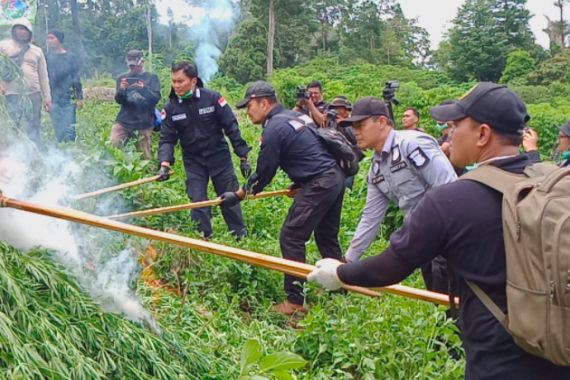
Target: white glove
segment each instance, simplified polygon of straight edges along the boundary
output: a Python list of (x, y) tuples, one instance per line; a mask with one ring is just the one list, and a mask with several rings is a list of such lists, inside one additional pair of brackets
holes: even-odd
[(307, 276), (308, 281), (312, 282), (316, 282), (322, 286), (328, 289), (332, 290), (336, 290), (342, 287), (343, 285), (337, 274), (337, 269), (342, 263), (337, 260), (329, 258), (319, 260), (316, 264), (316, 268)]

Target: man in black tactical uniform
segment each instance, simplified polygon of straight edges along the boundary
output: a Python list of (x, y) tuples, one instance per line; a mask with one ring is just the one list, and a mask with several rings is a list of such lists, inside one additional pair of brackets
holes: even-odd
[[(313, 122), (308, 116), (286, 109), (277, 102), (274, 89), (265, 81), (259, 81), (252, 84), (247, 90), (244, 99), (237, 104), (237, 108), (247, 108), (248, 115), (253, 124), (263, 124), (262, 141), (255, 174), (249, 180), (245, 188), (237, 192), (231, 192), (221, 195), (225, 205), (237, 204), (249, 192), (255, 194), (263, 190), (266, 185), (270, 183), (280, 166), (294, 183), (293, 188), (298, 188), (280, 234), (280, 246), (284, 258), (305, 263), (305, 245), (313, 232), (322, 257), (341, 259), (342, 254), (338, 239), (338, 235), (344, 189), (344, 175), (324, 144), (311, 128), (306, 125)], [(291, 315), (297, 312), (305, 312), (302, 286), (295, 284), (303, 280), (285, 274), (284, 288), (287, 294), (287, 300), (275, 306), (273, 310), (286, 315)]]
[[(207, 192), (208, 182), (211, 177), (215, 191), (219, 195), (225, 192), (238, 190), (238, 183), (232, 163), (229, 149), (224, 135), (228, 137), (235, 153), (241, 160), (240, 168), (243, 176), (247, 179), (251, 173), (251, 166), (246, 156), (250, 149), (241, 136), (237, 120), (226, 100), (219, 93), (204, 88), (195, 65), (187, 60), (174, 64), (171, 71), (172, 87), (169, 102), (162, 112), (163, 123), (161, 129), (158, 157), (161, 166), (159, 173), (161, 181), (168, 179), (170, 167), (174, 162), (174, 147), (180, 141), (186, 176), (186, 187), (188, 195), (192, 202), (204, 201), (208, 199)], [(222, 204), (221, 211), (230, 231), (238, 238), (247, 234), (243, 221), (240, 205), (228, 207)], [(211, 215), (210, 207), (191, 210), (191, 217), (206, 238), (212, 236)]]

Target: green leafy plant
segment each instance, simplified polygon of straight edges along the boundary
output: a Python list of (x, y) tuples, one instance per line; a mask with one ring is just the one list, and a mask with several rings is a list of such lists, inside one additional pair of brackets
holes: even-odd
[(290, 373), (291, 370), (299, 369), (305, 366), (307, 362), (300, 356), (289, 352), (283, 351), (267, 355), (263, 355), (260, 343), (255, 339), (250, 339), (245, 343), (241, 354), (240, 369), (240, 379), (246, 380), (267, 380), (270, 378), (281, 380), (292, 380), (295, 378)]

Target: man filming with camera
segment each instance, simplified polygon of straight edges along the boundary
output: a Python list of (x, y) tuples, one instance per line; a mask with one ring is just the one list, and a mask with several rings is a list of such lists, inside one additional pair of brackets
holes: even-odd
[(322, 84), (316, 80), (309, 83), (306, 89), (299, 87), (296, 94), (297, 102), (293, 110), (302, 113), (311, 117), (317, 126), (324, 127), (326, 123), (326, 111), (329, 105), (323, 100)]

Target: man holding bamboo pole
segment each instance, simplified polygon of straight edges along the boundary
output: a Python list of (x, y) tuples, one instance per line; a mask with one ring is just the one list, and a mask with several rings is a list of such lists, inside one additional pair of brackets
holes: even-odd
[[(291, 179), (298, 190), (281, 230), (280, 239), (280, 246), (284, 258), (305, 263), (305, 245), (314, 231), (316, 242), (322, 257), (340, 259), (342, 254), (338, 239), (338, 235), (344, 191), (344, 174), (321, 140), (308, 125), (313, 123), (310, 117), (286, 109), (278, 103), (274, 89), (265, 81), (257, 81), (248, 88), (244, 99), (237, 104), (237, 108), (247, 108), (248, 115), (253, 124), (263, 124), (262, 141), (255, 174), (249, 179), (245, 189), (237, 192), (229, 192), (222, 195), (223, 205), (234, 205), (244, 198), (246, 191), (257, 195), (273, 178), (280, 166)], [(285, 275), (284, 286), (288, 299), (273, 309), (282, 314), (291, 315), (297, 312), (305, 312), (302, 288), (298, 283), (303, 280), (290, 275)]]
[[(186, 175), (186, 189), (191, 202), (200, 202), (208, 200), (207, 190), (210, 177), (217, 195), (230, 191), (236, 191), (239, 186), (234, 170), (226, 138), (228, 137), (235, 153), (241, 159), (240, 169), (245, 179), (250, 176), (251, 168), (248, 158), (249, 147), (241, 136), (237, 120), (226, 100), (217, 92), (203, 88), (195, 65), (187, 60), (173, 65), (171, 72), (172, 88), (169, 101), (162, 113), (163, 120), (160, 137), (158, 156), (161, 167), (158, 173), (161, 181), (169, 178), (170, 167), (174, 162), (174, 148), (180, 142)], [(231, 233), (238, 238), (245, 236), (247, 232), (243, 220), (240, 206), (236, 204), (232, 206), (222, 205), (221, 210), (225, 221)], [(212, 235), (211, 216), (210, 207), (192, 209), (191, 216), (206, 239)]]
[[(426, 193), (399, 230), (392, 234), (389, 246), (382, 254), (349, 264), (329, 259), (319, 261), (315, 270), (307, 278), (333, 290), (344, 284), (372, 287), (389, 285), (402, 281), (416, 269), (440, 254), (448, 260), (449, 267), (457, 278), (457, 292), (461, 300), (458, 322), (466, 355), (465, 378), (470, 380), (495, 379), (539, 380), (544, 379), (570, 379), (570, 367), (560, 366), (524, 350), (513, 338), (510, 322), (523, 319), (536, 328), (529, 332), (540, 346), (550, 348), (550, 341), (535, 332), (561, 326), (563, 318), (549, 326), (541, 317), (548, 312), (548, 293), (538, 302), (524, 294), (522, 289), (507, 281), (508, 272), (518, 273), (524, 265), (507, 267), (506, 247), (510, 239), (503, 235), (503, 215), (503, 195), (493, 187), (469, 178), (481, 169), (486, 173), (493, 172), (501, 175), (497, 182), (508, 183), (516, 173), (521, 177), (526, 167), (533, 163), (526, 154), (518, 154), (525, 124), (529, 119), (525, 105), (519, 96), (505, 86), (485, 82), (479, 84), (457, 102), (432, 108), (431, 114), (434, 119), (454, 121), (450, 160), (454, 166), (472, 171), (465, 179), (442, 185)], [(524, 313), (510, 309), (512, 300), (536, 306), (535, 313)], [(355, 128), (356, 137), (369, 121), (364, 121)], [(504, 318), (509, 301), (509, 319)], [(505, 223), (505, 231), (516, 227)], [(543, 245), (564, 243), (558, 240)], [(496, 316), (503, 313), (502, 321)]]

